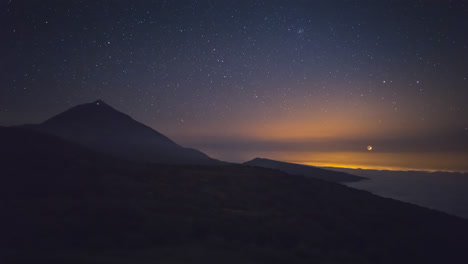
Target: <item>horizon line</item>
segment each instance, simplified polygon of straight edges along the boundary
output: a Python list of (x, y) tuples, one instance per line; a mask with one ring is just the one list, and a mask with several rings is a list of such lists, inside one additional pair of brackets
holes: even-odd
[(413, 172), (411, 171), (420, 172), (427, 172), (431, 173), (438, 172), (454, 173), (467, 174), (468, 170), (459, 170), (437, 169), (432, 169), (412, 168), (402, 167), (384, 166), (374, 165), (376, 166), (368, 165), (370, 166), (362, 165), (349, 165), (345, 164), (325, 163), (310, 162), (306, 162), (284, 161), (286, 162), (293, 163), (301, 165), (311, 166), (323, 168), (341, 168), (345, 169), (364, 170), (390, 171)]

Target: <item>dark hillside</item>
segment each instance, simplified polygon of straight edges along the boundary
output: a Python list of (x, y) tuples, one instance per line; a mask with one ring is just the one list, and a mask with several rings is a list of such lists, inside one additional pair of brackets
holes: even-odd
[(465, 257), (468, 240), (468, 224), (466, 220), (435, 211), (377, 196), (334, 183), (286, 174), (276, 170), (235, 165), (223, 166), (187, 166), (159, 165), (127, 162), (99, 154), (58, 138), (23, 129), (1, 128), (0, 133), (0, 153), (2, 162), (1, 185), (2, 234), (0, 241), (4, 263), (183, 263), (360, 263), (455, 263)]
[(285, 162), (273, 160), (262, 158), (256, 158), (254, 159), (243, 163), (244, 165), (262, 167), (266, 168), (277, 169), (292, 175), (300, 175), (304, 176), (328, 181), (333, 182), (353, 182), (363, 180), (367, 179), (366, 178), (342, 172), (324, 169), (317, 167)]

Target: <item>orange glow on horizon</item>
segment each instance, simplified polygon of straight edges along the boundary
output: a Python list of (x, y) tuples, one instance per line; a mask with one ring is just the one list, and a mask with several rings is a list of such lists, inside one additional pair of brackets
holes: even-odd
[(345, 153), (311, 153), (309, 160), (301, 159), (286, 159), (286, 156), (283, 157), (285, 161), (294, 163), (322, 167), (335, 167), (355, 169), (389, 170), (408, 171), (451, 171), (464, 172), (468, 171), (468, 166), (465, 161), (468, 160), (468, 154), (452, 153), (365, 153), (359, 152), (353, 153), (347, 152)]
[[(235, 116), (222, 126), (217, 123), (206, 121), (194, 124), (188, 130), (180, 129), (179, 125), (173, 129), (176, 142), (184, 146), (196, 148), (215, 158), (228, 161), (239, 162), (247, 161), (256, 157), (262, 157), (282, 161), (316, 166), (386, 170), (468, 171), (468, 152), (455, 152), (448, 148), (444, 150), (442, 146), (431, 146), (435, 142), (439, 142), (438, 134), (428, 135), (428, 130), (437, 133), (441, 127), (433, 127), (428, 123), (418, 122), (420, 117), (408, 115), (403, 118), (394, 113), (390, 115), (373, 111), (373, 107), (369, 105), (367, 109), (354, 110), (344, 106), (340, 109), (324, 112), (317, 108), (297, 108), (287, 113), (271, 112), (259, 119), (260, 112), (253, 115), (245, 113), (241, 116)], [(422, 138), (424, 144), (412, 144), (414, 139)], [(426, 149), (418, 149), (422, 145)], [(435, 140), (430, 137), (436, 135)]]
[(468, 165), (466, 162), (468, 159), (468, 153), (419, 153), (415, 152), (409, 153), (383, 153), (366, 151), (356, 152), (284, 152), (280, 151), (246, 152), (234, 156), (226, 150), (216, 150), (202, 149), (207, 153), (213, 157), (240, 162), (244, 162), (257, 157), (299, 164), (321, 167), (333, 167), (355, 169), (390, 170), (405, 171), (437, 171), (460, 172), (468, 172)]
[[(264, 114), (264, 117), (259, 118), (260, 113), (252, 110), (255, 114), (249, 113), (237, 114), (230, 117), (228, 122), (221, 125), (217, 122), (212, 122), (208, 119), (200, 120), (192, 124), (186, 121), (184, 126), (190, 126), (190, 133), (180, 129), (180, 124), (175, 122), (174, 127), (161, 130), (177, 138), (210, 138), (214, 137), (231, 138), (238, 138), (263, 141), (269, 140), (282, 141), (319, 140), (372, 138), (381, 137), (391, 137), (417, 135), (422, 131), (433, 129), (430, 125), (418, 123), (419, 117), (412, 118), (407, 116), (404, 120), (394, 116), (394, 113), (378, 113), (371, 107), (357, 110), (353, 107), (346, 106), (345, 100), (341, 109), (332, 109), (325, 112), (318, 106), (314, 108), (297, 108), (286, 113), (276, 110)], [(300, 105), (305, 103), (299, 101), (290, 103), (293, 105)], [(160, 129), (155, 125), (156, 130)]]
[(311, 166), (327, 168), (340, 168), (353, 169), (374, 170), (379, 170), (400, 171), (421, 171), (434, 172), (438, 171), (457, 172), (464, 172), (462, 171), (458, 171), (439, 169), (440, 170), (434, 169), (422, 169), (420, 168), (418, 169), (402, 167), (398, 167), (378, 166), (372, 166), (358, 165), (360, 166), (344, 164), (324, 163), (296, 163), (299, 164)]

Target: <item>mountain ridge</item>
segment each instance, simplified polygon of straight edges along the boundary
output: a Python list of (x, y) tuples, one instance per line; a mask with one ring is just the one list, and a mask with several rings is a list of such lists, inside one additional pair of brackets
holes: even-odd
[(135, 161), (153, 162), (157, 163), (180, 164), (221, 165), (225, 163), (212, 158), (200, 151), (195, 149), (182, 147), (163, 134), (148, 126), (135, 120), (130, 116), (117, 110), (100, 99), (92, 102), (78, 105), (54, 116), (39, 124), (22, 126), (24, 127), (50, 134), (78, 143), (96, 151)]
[(328, 170), (316, 167), (280, 161), (257, 157), (249, 161), (243, 163), (244, 165), (275, 169), (294, 175), (301, 175), (307, 177), (328, 181), (335, 182), (351, 182), (360, 181), (368, 178), (353, 175), (343, 172)]

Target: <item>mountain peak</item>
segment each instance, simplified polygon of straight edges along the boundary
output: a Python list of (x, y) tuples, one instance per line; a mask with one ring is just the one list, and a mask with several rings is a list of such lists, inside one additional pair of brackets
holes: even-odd
[(90, 104), (94, 104), (98, 106), (99, 106), (103, 105), (108, 106), (108, 104), (106, 104), (103, 100), (99, 99), (97, 100), (96, 100)]
[(119, 112), (116, 110), (108, 104), (102, 100), (100, 99), (98, 99), (92, 102), (79, 105), (76, 107), (83, 107), (99, 109), (111, 109), (117, 112)]
[(97, 120), (102, 121), (107, 120), (107, 121), (115, 119), (131, 119), (129, 116), (115, 109), (100, 99), (99, 99), (92, 102), (78, 105), (69, 109), (64, 112), (53, 117), (45, 121), (44, 124), (49, 124), (59, 122), (83, 122), (86, 120)]
[(153, 129), (135, 120), (130, 116), (115, 109), (100, 99), (91, 102), (79, 105), (72, 108), (47, 120), (41, 124), (36, 126), (36, 129), (78, 143), (96, 151), (109, 154), (120, 157), (138, 161), (178, 164), (219, 164), (222, 163), (209, 157), (203, 153), (196, 150), (183, 148), (164, 135)]
[(99, 99), (92, 102), (81, 105), (83, 107), (87, 108), (94, 109), (94, 111), (98, 111), (103, 112), (103, 110), (107, 110), (105, 111), (110, 112), (116, 113), (127, 116), (127, 115), (117, 110), (102, 100), (100, 99)]

